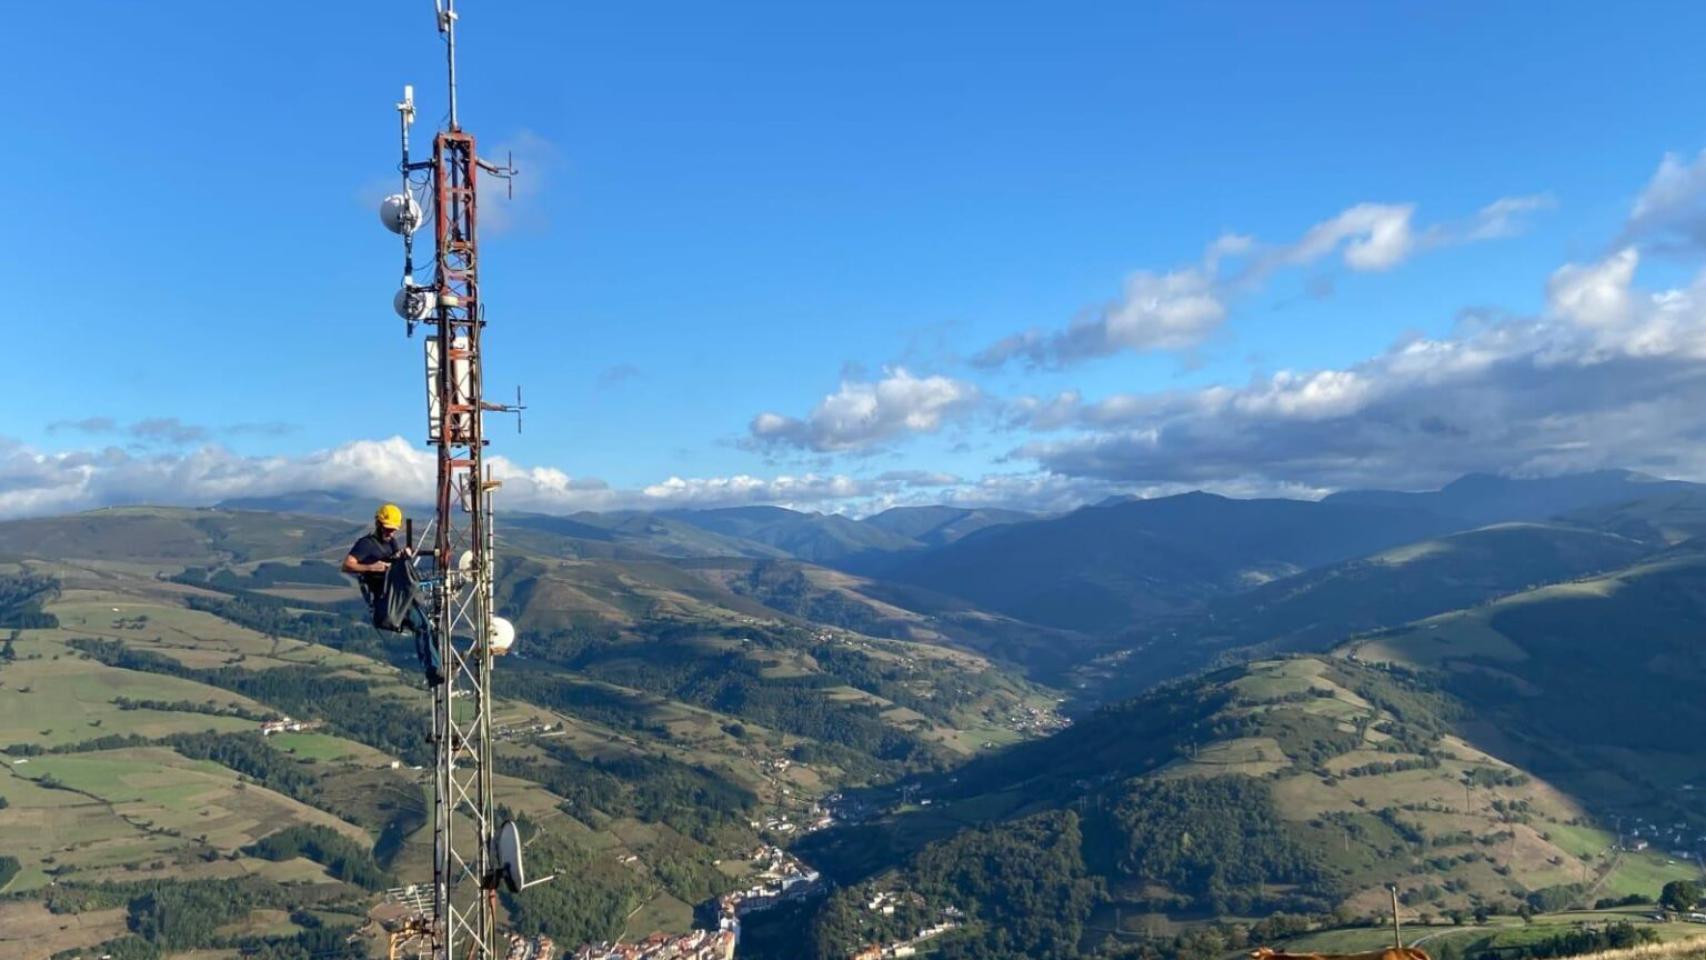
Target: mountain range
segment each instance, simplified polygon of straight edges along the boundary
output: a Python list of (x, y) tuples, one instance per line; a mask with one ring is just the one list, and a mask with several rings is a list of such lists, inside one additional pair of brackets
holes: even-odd
[[(786, 845), (837, 882), (838, 893), (746, 922), (742, 955), (842, 957), (960, 912), (942, 956), (1118, 957), (1136, 941), (1171, 958), (1228, 916), (1310, 915), (1306, 926), (1346, 926), (1376, 910), (1393, 877), (1411, 914), (1592, 904), (1697, 872), (1616, 841), (1619, 824), (1691, 852), (1706, 834), (1706, 807), (1693, 802), (1706, 589), (1706, 487), (1620, 471), (1540, 479), (1470, 476), (1431, 493), (1347, 492), (1315, 501), (1234, 499), (1207, 494), (1112, 500), (1057, 515), (940, 506), (899, 508), (863, 518), (763, 507), (655, 513), (499, 514), (499, 609), (522, 635), (500, 675), (503, 793), (571, 884), (504, 901), (512, 926), (572, 942), (687, 927), (696, 903), (752, 880), (756, 844)], [(194, 509), (118, 508), (0, 525), (0, 749), (29, 763), (4, 766), (0, 851), (0, 928), (53, 907), (85, 919), (42, 940), (55, 950), (133, 938), (140, 884), (222, 903), (198, 947), (314, 937), (314, 924), (363, 923), (373, 894), (356, 876), (402, 882), (423, 870), (418, 689), (407, 652), (359, 624), (359, 604), (334, 564), (366, 524), (372, 504), (337, 493), (309, 492)], [(308, 859), (266, 860), (282, 828), (330, 830), (356, 846), (333, 865), (323, 834)], [(315, 732), (263, 739), (254, 718), (287, 714), (319, 724)], [(322, 917), (262, 923), (290, 898)], [(210, 884), (247, 875), (241, 908)], [(893, 913), (866, 909), (878, 895), (899, 897)]]

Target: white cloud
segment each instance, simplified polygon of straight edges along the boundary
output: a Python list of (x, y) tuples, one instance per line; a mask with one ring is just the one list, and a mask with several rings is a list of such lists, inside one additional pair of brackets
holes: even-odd
[(1292, 265), (1302, 265), (1312, 263), (1341, 248), (1345, 265), (1355, 270), (1387, 270), (1407, 258), (1415, 248), (1415, 239), (1411, 227), (1415, 204), (1360, 203), (1311, 228), (1294, 244), (1278, 251), (1277, 262)]
[(1455, 229), (1444, 231), (1444, 242), (1469, 242), (1507, 237), (1520, 233), (1523, 226), (1522, 218), (1529, 214), (1550, 209), (1556, 206), (1556, 201), (1549, 193), (1525, 196), (1501, 198), (1484, 207), (1467, 223)]
[[(1294, 243), (1265, 246), (1249, 235), (1226, 233), (1205, 247), (1199, 263), (1164, 272), (1136, 271), (1127, 278), (1121, 296), (1052, 333), (1035, 328), (1002, 338), (973, 356), (973, 365), (993, 369), (1016, 359), (1032, 367), (1059, 367), (1120, 352), (1184, 351), (1202, 345), (1224, 322), (1234, 301), (1264, 284), (1278, 270), (1312, 266), (1336, 255), (1346, 269), (1362, 272), (1390, 270), (1423, 250), (1504, 237), (1518, 232), (1523, 216), (1552, 206), (1550, 196), (1540, 195), (1497, 199), (1463, 222), (1437, 224), (1418, 230), (1414, 225), (1415, 204), (1359, 203), (1307, 229)], [(1310, 287), (1324, 294), (1332, 287), (1317, 277)]]
[(1267, 382), (1233, 395), (1230, 400), (1240, 413), (1252, 416), (1267, 416), (1281, 419), (1318, 420), (1355, 413), (1374, 394), (1375, 386), (1367, 377), (1355, 371), (1324, 370), (1305, 374), (1283, 371), (1271, 377)]
[(1584, 327), (1606, 329), (1623, 326), (1633, 318), (1634, 299), (1631, 287), (1639, 256), (1633, 248), (1626, 248), (1598, 262), (1584, 265), (1566, 264), (1554, 272), (1547, 285), (1547, 302), (1553, 313), (1570, 322)]
[(1140, 271), (1127, 278), (1124, 296), (1106, 311), (1102, 320), (1106, 340), (1117, 346), (1139, 351), (1158, 349), (1184, 349), (1201, 342), (1207, 334), (1225, 319), (1226, 307), (1211, 281), (1198, 270), (1186, 270), (1162, 275)]
[(1605, 467), (1630, 467), (1675, 476), (1706, 476), (1706, 450), (1698, 443), (1698, 411), (1706, 397), (1706, 272), (1690, 286), (1650, 293), (1634, 286), (1639, 254), (1626, 248), (1593, 263), (1565, 265), (1549, 278), (1547, 311), (1542, 317), (1467, 322), (1452, 338), (1413, 338), (1347, 369), (1284, 371), (1237, 388), (1218, 386), (1198, 390), (1115, 396), (1087, 404), (1072, 393), (1050, 402), (1023, 401), (1010, 407), (1009, 422), (1038, 431), (1076, 429), (1072, 437), (1028, 443), (1013, 454), (1059, 474), (1130, 484), (1219, 483), (1238, 477), (1248, 484), (1322, 489), (1349, 486), (1418, 487), (1443, 482), (1469, 471), (1544, 473)]
[(744, 475), (725, 477), (684, 479), (676, 477), (646, 487), (640, 492), (647, 507), (706, 507), (761, 503), (793, 506), (856, 498), (868, 492), (868, 485), (847, 476), (806, 474), (797, 477), (785, 475), (767, 479)]
[(1023, 396), (1007, 404), (1006, 419), (1011, 426), (1019, 426), (1041, 431), (1055, 430), (1074, 424), (1080, 415), (1082, 407), (1082, 396), (1079, 390), (1066, 390), (1050, 398)]
[[(308, 490), (328, 490), (381, 500), (431, 502), (436, 466), (433, 452), (397, 437), (381, 440), (358, 440), (299, 457), (248, 457), (211, 445), (192, 451), (139, 456), (118, 448), (48, 453), (0, 438), (0, 519), (68, 513), (105, 506), (134, 504), (204, 506), (228, 499), (269, 496)], [(751, 476), (675, 477), (633, 488), (615, 488), (601, 479), (573, 477), (552, 466), (523, 466), (500, 456), (487, 461), (503, 484), (497, 495), (498, 510), (565, 514), (581, 511), (695, 509), (761, 504), (865, 514), (900, 505), (955, 503), (970, 506), (1000, 505), (1028, 509), (1061, 509), (1107, 495), (1114, 488), (1102, 481), (1035, 474), (1004, 474), (969, 482), (951, 474), (925, 470), (890, 470), (871, 478), (815, 473), (767, 477)]]
[[(548, 225), (548, 217), (542, 201), (550, 179), (562, 162), (562, 152), (553, 142), (531, 130), (523, 129), (504, 141), (481, 145), (479, 155), (484, 160), (501, 166), (512, 161), (518, 173), (507, 182), (482, 170), (479, 186), (480, 191), (479, 226), (483, 234), (490, 235), (529, 229), (539, 229)], [(429, 232), (426, 243), (431, 243)]]
[(963, 483), (962, 478), (950, 473), (917, 469), (888, 470), (875, 478), (878, 485), (897, 485), (902, 487), (923, 489), (927, 488), (954, 487)]
[(976, 385), (941, 375), (918, 377), (897, 366), (875, 382), (844, 380), (836, 392), (825, 397), (803, 419), (770, 412), (759, 413), (749, 424), (750, 443), (765, 447), (785, 446), (821, 452), (862, 451), (904, 435), (936, 432), (947, 422), (972, 412), (982, 398)]
[(1635, 200), (1625, 225), (1623, 242), (1655, 241), (1662, 245), (1706, 246), (1706, 151), (1702, 151), (1691, 163), (1673, 153), (1666, 153), (1658, 168)]
[[(45, 452), (0, 439), (0, 518), (52, 514), (122, 504), (207, 505), (230, 498), (268, 496), (307, 490), (329, 490), (384, 500), (431, 502), (436, 477), (436, 455), (397, 436), (384, 440), (359, 440), (299, 457), (246, 457), (212, 444), (190, 452), (139, 456), (118, 448), (65, 452)], [(841, 475), (674, 477), (636, 489), (618, 489), (597, 478), (575, 478), (552, 466), (522, 466), (500, 456), (488, 459), (495, 477), (504, 482), (498, 497), (499, 509), (562, 513), (597, 510), (724, 506), (757, 503), (800, 505), (854, 499), (882, 491), (956, 481), (941, 475), (888, 476), (871, 482)]]

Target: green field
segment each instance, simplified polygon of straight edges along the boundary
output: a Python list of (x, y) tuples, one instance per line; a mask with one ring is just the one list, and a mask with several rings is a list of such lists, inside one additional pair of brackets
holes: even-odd
[(1675, 880), (1701, 880), (1701, 872), (1697, 865), (1686, 861), (1673, 861), (1663, 855), (1642, 852), (1624, 854), (1617, 868), (1606, 881), (1604, 896), (1615, 896), (1634, 894), (1652, 895), (1666, 883)]
[(177, 678), (116, 669), (93, 662), (63, 643), (71, 637), (67, 631), (27, 630), (15, 644), (20, 659), (0, 669), (0, 747), (12, 744), (32, 744), (48, 747), (77, 743), (116, 733), (152, 737), (209, 729), (223, 731), (256, 728), (253, 722), (198, 713), (119, 709), (113, 702), (118, 696), (140, 701), (210, 703), (220, 707), (244, 706), (258, 713), (268, 712), (264, 706), (239, 696)]
[(307, 732), (287, 732), (270, 735), (266, 739), (267, 744), (275, 749), (305, 760), (330, 761), (377, 753), (370, 749), (341, 738), (321, 733)]
[(648, 900), (625, 920), (623, 935), (625, 939), (639, 939), (654, 931), (663, 930), (684, 930), (692, 928), (693, 907), (666, 893), (662, 893)]
[[(366, 844), (368, 836), (357, 827), (257, 785), (240, 783), (234, 773), (211, 762), (190, 760), (164, 748), (139, 748), (30, 758), (27, 763), (14, 760), (0, 790), (11, 804), (0, 824), (0, 846), (13, 852), (38, 874), (50, 865), (62, 875), (105, 877), (116, 867), (205, 850), (226, 854), (290, 823), (319, 823)], [(13, 884), (25, 888), (42, 883), (28, 868)]]
[[(1486, 925), (1453, 926), (1441, 923), (1429, 925), (1406, 921), (1402, 927), (1404, 942), (1437, 953), (1442, 945), (1450, 942), (1461, 948), (1509, 947), (1540, 942), (1583, 926), (1625, 921), (1653, 931), (1667, 942), (1701, 937), (1703, 932), (1700, 924), (1680, 922), (1653, 922), (1647, 916), (1650, 910), (1621, 908), (1607, 911), (1576, 911), (1554, 914), (1537, 914), (1530, 924), (1517, 917), (1493, 916)], [(1392, 944), (1392, 931), (1388, 924), (1317, 931), (1273, 943), (1274, 948), (1297, 952), (1348, 953), (1380, 949)]]

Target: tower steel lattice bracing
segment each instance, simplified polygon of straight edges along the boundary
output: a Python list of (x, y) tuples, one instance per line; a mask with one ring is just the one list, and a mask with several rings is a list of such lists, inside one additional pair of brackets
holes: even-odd
[[(432, 687), (434, 873), (430, 915), (409, 928), (435, 960), (494, 960), (498, 955), (497, 886), (517, 891), (523, 886), (519, 838), (514, 825), (495, 821), (490, 711), (493, 656), (506, 648), (514, 635), (507, 622), (494, 616), (494, 547), (491, 494), (498, 486), (485, 464), (484, 412), (520, 409), (484, 401), (482, 335), (486, 323), (479, 284), (478, 183), (481, 170), (506, 179), (515, 171), (478, 160), (474, 136), (460, 128), (456, 112), (455, 0), (439, 0), (437, 25), (448, 46), (449, 104), (447, 129), (435, 134), (431, 160), (413, 161), (409, 154), (409, 129), (415, 115), (412, 87), (400, 102), (403, 188), (381, 206), (381, 221), (404, 238), (404, 285), (394, 304), (412, 332), (416, 324), (426, 325), (425, 365), (428, 399), (428, 441), (437, 451), (435, 512), (428, 550), (417, 561), (430, 605), (431, 640), (443, 680)], [(423, 285), (415, 282), (412, 235), (423, 223), (423, 206), (434, 225), (434, 276)]]
[(477, 199), (478, 170), (473, 136), (454, 128), (435, 137), (432, 166), (435, 229), (436, 307), (428, 354), (437, 369), (429, 371), (429, 440), (438, 446), (434, 568), (442, 572), (432, 592), (436, 641), (445, 682), (435, 687), (433, 711), (436, 760), (433, 819), (435, 859), (435, 954), (445, 959), (496, 957), (494, 844), (496, 839), (491, 778), (490, 684), (492, 660), (493, 542), (490, 513), (492, 484), (484, 469), (481, 337), (483, 322), (478, 284)]

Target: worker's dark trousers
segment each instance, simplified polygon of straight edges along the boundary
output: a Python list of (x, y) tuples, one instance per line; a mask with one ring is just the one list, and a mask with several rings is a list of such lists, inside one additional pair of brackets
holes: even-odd
[(430, 617), (418, 604), (410, 608), (407, 627), (414, 637), (418, 659), (430, 683), (436, 684), (443, 681), (443, 676), (438, 649)]

